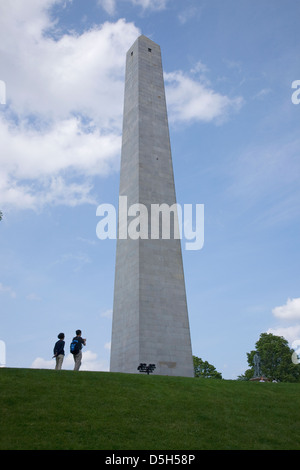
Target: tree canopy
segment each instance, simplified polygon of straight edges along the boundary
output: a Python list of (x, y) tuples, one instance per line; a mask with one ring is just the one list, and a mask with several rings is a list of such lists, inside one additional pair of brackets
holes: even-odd
[(256, 349), (247, 354), (247, 358), (250, 369), (247, 370), (243, 378), (249, 379), (253, 377), (254, 371), (254, 355), (259, 352), (261, 363), (261, 371), (263, 375), (271, 380), (275, 380), (283, 382), (300, 382), (300, 364), (294, 364), (292, 360), (292, 356), (295, 351), (289, 347), (287, 340), (280, 336), (277, 336), (270, 333), (262, 333), (255, 345)]
[(207, 362), (196, 356), (193, 356), (194, 371), (195, 377), (207, 378), (211, 378), (222, 379), (222, 374), (216, 370), (216, 368), (212, 365)]

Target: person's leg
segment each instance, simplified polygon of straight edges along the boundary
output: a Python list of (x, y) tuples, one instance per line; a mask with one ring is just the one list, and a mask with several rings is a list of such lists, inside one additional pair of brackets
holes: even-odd
[(64, 355), (62, 354), (58, 356), (59, 360), (58, 370), (61, 370), (64, 358)]
[(78, 354), (74, 355), (74, 362), (75, 362), (74, 366), (74, 370), (77, 370), (78, 371), (81, 365), (82, 354), (81, 350)]
[(60, 354), (62, 355), (58, 355), (56, 358), (56, 365), (55, 370), (61, 370), (64, 357), (64, 355)]

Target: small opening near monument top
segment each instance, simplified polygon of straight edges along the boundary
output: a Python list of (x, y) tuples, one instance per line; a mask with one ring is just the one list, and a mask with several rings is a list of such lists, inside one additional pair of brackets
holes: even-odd
[(152, 49), (150, 48), (147, 49), (149, 50), (147, 51), (152, 52)]
[(131, 53), (131, 56), (133, 56), (133, 50)]

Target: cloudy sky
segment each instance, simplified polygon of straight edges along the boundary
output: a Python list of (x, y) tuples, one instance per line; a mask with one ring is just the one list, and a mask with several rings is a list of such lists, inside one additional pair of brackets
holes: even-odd
[[(0, 339), (6, 344), (6, 365), (10, 367), (53, 367), (52, 350), (58, 333), (63, 330), (68, 345), (77, 328), (81, 328), (87, 344), (82, 368), (88, 370), (108, 370), (109, 364), (116, 240), (99, 240), (96, 235), (98, 204), (109, 203), (117, 207), (118, 193), (125, 65), (125, 54), (137, 37), (143, 33), (161, 46), (164, 70), (177, 198), (180, 204), (205, 204), (205, 243), (200, 251), (183, 251), (193, 353), (215, 365), (225, 378), (235, 378), (247, 369), (246, 353), (252, 350), (262, 331), (282, 335), (293, 345), (300, 341), (300, 277), (299, 270), (300, 204), (300, 108), (293, 96), (292, 83), (300, 79), (299, 1), (293, 0), (88, 0), (0, 0), (0, 206), (3, 216), (0, 226)], [(67, 356), (63, 367), (72, 369), (72, 358)]]

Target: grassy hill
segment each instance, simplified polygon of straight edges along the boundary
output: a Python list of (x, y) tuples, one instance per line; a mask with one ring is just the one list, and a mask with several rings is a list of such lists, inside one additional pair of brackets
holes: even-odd
[(84, 372), (19, 369), (0, 369), (0, 449), (52, 449), (159, 450), (236, 449), (300, 449), (300, 384), (264, 383), (122, 374), (99, 372)]

